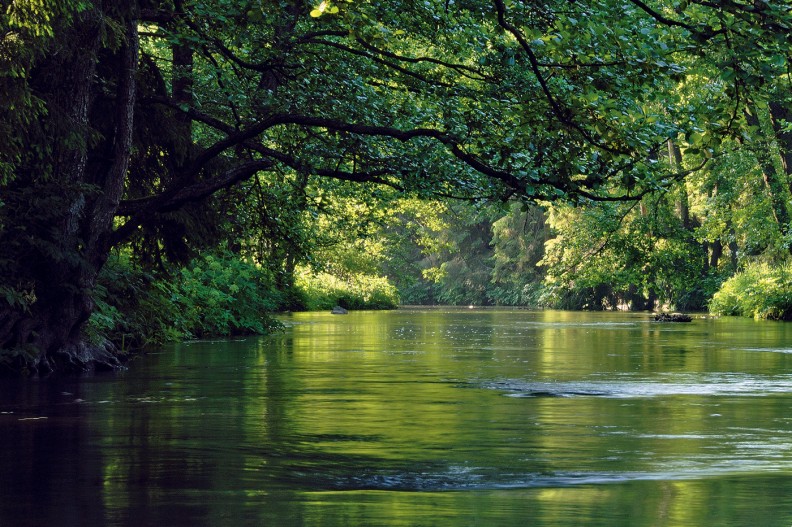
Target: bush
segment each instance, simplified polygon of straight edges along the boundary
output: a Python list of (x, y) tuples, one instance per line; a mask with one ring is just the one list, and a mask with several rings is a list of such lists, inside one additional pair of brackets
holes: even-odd
[(95, 344), (107, 339), (116, 344), (120, 349), (137, 348), (179, 339), (184, 336), (172, 327), (172, 322), (176, 315), (175, 308), (170, 302), (170, 293), (162, 291), (153, 275), (133, 266), (124, 254), (111, 257), (101, 271), (94, 294), (95, 307), (85, 329), (86, 337)]
[(198, 337), (266, 333), (278, 325), (268, 314), (279, 308), (280, 296), (274, 289), (267, 273), (256, 265), (231, 254), (221, 253), (197, 258), (170, 279), (155, 277), (150, 273), (134, 267), (124, 255), (111, 258), (101, 272), (95, 294), (95, 309), (86, 328), (86, 336), (95, 343), (108, 338), (122, 349), (135, 348)]
[(395, 309), (399, 303), (398, 291), (386, 278), (362, 274), (352, 274), (346, 281), (327, 273), (312, 273), (306, 270), (297, 275), (296, 286), (302, 291), (307, 310), (327, 310), (339, 305), (347, 309)]
[(715, 294), (710, 304), (710, 311), (715, 314), (726, 315), (751, 316), (755, 318), (775, 320), (792, 320), (792, 259), (780, 265), (772, 266), (766, 263), (752, 264), (723, 283), (720, 290)]
[(273, 320), (266, 314), (277, 310), (281, 299), (266, 272), (251, 262), (243, 260), (233, 255), (224, 253), (219, 255), (206, 255), (198, 258), (182, 270), (172, 286), (172, 301), (178, 306), (179, 318), (177, 322), (181, 330), (198, 337), (211, 336), (225, 336), (241, 334), (265, 333), (273, 326)]

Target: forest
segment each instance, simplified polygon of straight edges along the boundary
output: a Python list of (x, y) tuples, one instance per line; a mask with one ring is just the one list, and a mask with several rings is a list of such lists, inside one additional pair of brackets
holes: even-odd
[(270, 331), (278, 327), (273, 312), (310, 309), (389, 309), (404, 304), (491, 305), (565, 309), (681, 310), (792, 321), (792, 7), (787, 0), (386, 0), (0, 0), (0, 371), (16, 374), (118, 367), (130, 352), (169, 341)]

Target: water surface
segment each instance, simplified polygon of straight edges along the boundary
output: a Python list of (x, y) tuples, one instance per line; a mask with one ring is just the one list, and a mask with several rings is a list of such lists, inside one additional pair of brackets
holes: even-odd
[(136, 359), (125, 372), (77, 378), (2, 382), (0, 386), (0, 526), (236, 526), (247, 525), (562, 526), (791, 525), (792, 514), (792, 325), (731, 318), (698, 318), (688, 324), (656, 324), (645, 314), (545, 312), (458, 309), (352, 313), (344, 316), (302, 313), (284, 317), (288, 329), (271, 337), (184, 343)]

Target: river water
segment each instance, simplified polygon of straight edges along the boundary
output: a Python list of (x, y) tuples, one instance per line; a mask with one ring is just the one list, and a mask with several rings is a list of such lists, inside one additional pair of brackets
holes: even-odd
[(405, 309), (392, 312), (360, 312), (342, 316), (306, 312), (283, 317), (287, 330), (270, 337), (184, 343), (136, 358), (124, 372), (48, 380), (0, 381), (0, 526), (474, 526), (786, 526), (792, 525), (792, 324), (725, 318), (696, 318), (692, 323), (660, 324), (643, 314), (505, 310)]

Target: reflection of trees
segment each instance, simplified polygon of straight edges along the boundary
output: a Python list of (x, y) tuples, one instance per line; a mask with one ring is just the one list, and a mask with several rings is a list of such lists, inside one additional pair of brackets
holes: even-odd
[(91, 432), (79, 404), (73, 403), (74, 395), (64, 395), (63, 385), (55, 382), (42, 382), (34, 385), (8, 381), (0, 384), (0, 408), (4, 413), (0, 414), (0, 466), (2, 497), (0, 501), (0, 526), (76, 525), (102, 525), (104, 510), (102, 499), (102, 473), (103, 461), (101, 453), (91, 441)]
[[(142, 359), (114, 381), (83, 379), (71, 387), (41, 381), (38, 391), (0, 383), (0, 410), (13, 409), (15, 414), (0, 414), (0, 462), (5, 494), (0, 506), (0, 525), (212, 525), (369, 525), (402, 524), (519, 526), (530, 525), (703, 525), (742, 524), (775, 525), (785, 519), (789, 485), (782, 473), (736, 474), (729, 463), (776, 463), (791, 466), (784, 438), (779, 435), (777, 450), (755, 448), (772, 440), (767, 427), (787, 428), (788, 399), (782, 394), (757, 398), (698, 395), (637, 397), (507, 397), (489, 381), (577, 383), (594, 380), (670, 380), (739, 371), (786, 372), (784, 354), (768, 354), (760, 359), (732, 348), (747, 343), (750, 321), (706, 322), (683, 328), (651, 324), (613, 325), (625, 316), (611, 313), (578, 314), (514, 311), (439, 310), (435, 312), (355, 313), (340, 318), (325, 314), (294, 314), (292, 329), (272, 337), (225, 343), (194, 343)], [(773, 330), (752, 333), (764, 346), (786, 341), (786, 326), (772, 325)], [(22, 408), (43, 408), (49, 420), (18, 422)], [(710, 347), (701, 348), (700, 331), (709, 323)], [(687, 470), (695, 480), (670, 480)], [(725, 475), (710, 471), (712, 463), (721, 463)], [(85, 403), (52, 405), (79, 397)], [(668, 481), (640, 481), (642, 474)], [(694, 474), (700, 465), (709, 479)]]
[[(270, 380), (277, 379), (277, 368), (273, 368), (272, 356), (266, 356), (254, 341), (220, 343), (197, 343), (179, 346), (166, 358), (173, 363), (151, 364), (153, 376), (137, 376), (127, 395), (113, 405), (106, 445), (108, 461), (105, 468), (105, 498), (108, 503), (108, 515), (121, 524), (213, 526), (229, 525), (230, 511), (244, 511), (234, 514), (235, 521), (260, 521), (277, 518), (285, 509), (281, 506), (266, 506), (269, 500), (279, 501), (277, 497), (268, 497), (266, 486), (272, 458), (278, 460), (271, 446), (282, 441), (269, 425), (278, 423), (276, 406), (283, 401), (269, 401)], [(169, 371), (178, 372), (169, 377), (162, 374)]]
[[(752, 441), (738, 432), (747, 428), (761, 430), (784, 414), (782, 407), (752, 404), (744, 397), (739, 400), (716, 399), (703, 388), (701, 395), (668, 395), (615, 398), (596, 396), (520, 399), (535, 410), (541, 450), (551, 473), (602, 476), (604, 480), (626, 480), (615, 488), (599, 486), (585, 489), (544, 489), (537, 492), (540, 500), (550, 503), (564, 503), (582, 518), (607, 518), (616, 524), (609, 511), (621, 506), (626, 526), (632, 517), (655, 517), (654, 525), (690, 525), (719, 524), (714, 518), (736, 525), (734, 518), (747, 512), (736, 509), (738, 495), (752, 484), (714, 483), (703, 478), (718, 478), (719, 468), (725, 474), (743, 471), (739, 464), (762, 463), (740, 449)], [(634, 328), (609, 325), (613, 320), (624, 322), (625, 314), (545, 312), (537, 317), (548, 324), (541, 330), (528, 377), (553, 380), (580, 381), (584, 384), (603, 379), (636, 383), (693, 382), (703, 375), (731, 375), (756, 368), (756, 358), (734, 350), (735, 345), (757, 338), (750, 321), (696, 321), (698, 325), (682, 329), (637, 321)], [(785, 371), (783, 355), (765, 354), (761, 372)], [(783, 341), (783, 328), (767, 338), (772, 342)], [(728, 407), (728, 415), (719, 415), (721, 404)], [(643, 511), (629, 509), (629, 503), (639, 504)], [(694, 480), (674, 480), (686, 474)], [(643, 477), (668, 481), (639, 481)], [(559, 524), (566, 517), (556, 511)], [(732, 353), (715, 353), (725, 347)], [(770, 504), (764, 496), (756, 499)]]

